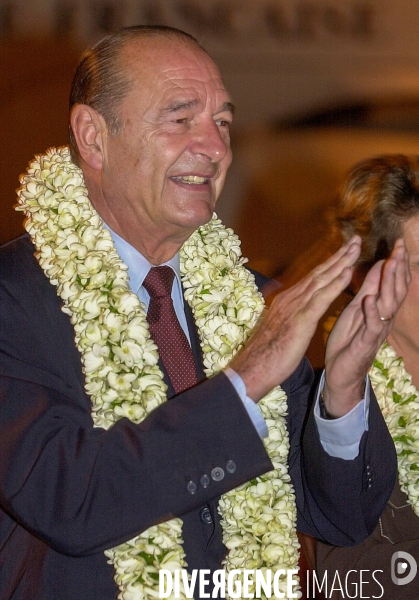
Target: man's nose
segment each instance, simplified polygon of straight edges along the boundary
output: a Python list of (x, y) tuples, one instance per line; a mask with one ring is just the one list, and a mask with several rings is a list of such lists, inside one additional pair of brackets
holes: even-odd
[(218, 163), (230, 152), (230, 142), (228, 128), (218, 124), (213, 119), (209, 119), (204, 122), (196, 126), (190, 148), (193, 153), (208, 157), (211, 162)]

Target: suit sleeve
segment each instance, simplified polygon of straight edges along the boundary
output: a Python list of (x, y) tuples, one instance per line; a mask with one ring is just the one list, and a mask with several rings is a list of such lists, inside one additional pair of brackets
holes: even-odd
[(322, 447), (312, 411), (305, 413), (304, 399), (307, 395), (303, 388), (307, 383), (307, 366), (303, 363), (299, 368), (300, 373), (293, 376), (290, 389), (290, 434), (291, 438), (290, 461), (290, 470), (296, 491), (299, 530), (338, 546), (348, 546), (358, 543), (367, 537), (373, 531), (393, 489), (397, 471), (397, 463), (394, 445), (372, 391), (369, 418), (369, 431), (364, 433), (360, 443), (360, 452), (355, 460), (346, 460), (329, 456)]
[[(232, 387), (224, 375), (220, 375), (169, 401), (154, 411), (138, 426), (123, 418), (107, 431), (93, 428), (90, 418), (74, 400), (46, 387), (13, 377), (0, 377), (0, 429), (1, 449), (0, 472), (1, 507), (19, 522), (57, 550), (74, 555), (95, 552), (126, 540), (155, 523), (189, 511), (271, 468), (262, 444)], [(208, 475), (209, 485), (205, 488), (200, 482), (203, 475)], [(227, 466), (232, 460), (235, 466), (234, 473)], [(218, 416), (228, 413), (228, 423)], [(223, 475), (215, 478), (213, 469)]]

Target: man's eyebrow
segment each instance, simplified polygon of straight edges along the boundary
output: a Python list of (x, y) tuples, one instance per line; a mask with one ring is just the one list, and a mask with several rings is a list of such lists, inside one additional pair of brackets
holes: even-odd
[(187, 110), (195, 107), (199, 104), (199, 100), (197, 99), (191, 99), (193, 100), (178, 101), (174, 101), (167, 106), (164, 110), (164, 112), (170, 113), (175, 112), (182, 110)]
[(232, 113), (230, 114), (234, 114), (235, 110), (235, 106), (230, 102), (228, 101), (223, 104), (223, 105), (220, 112), (222, 112), (226, 111)]
[[(200, 102), (198, 99), (191, 99), (193, 100), (178, 101), (174, 101), (167, 106), (163, 111), (169, 113), (174, 113), (178, 111), (191, 109), (196, 107)], [(231, 102), (227, 101), (222, 106), (219, 112), (223, 112), (227, 111), (234, 115), (235, 107)]]

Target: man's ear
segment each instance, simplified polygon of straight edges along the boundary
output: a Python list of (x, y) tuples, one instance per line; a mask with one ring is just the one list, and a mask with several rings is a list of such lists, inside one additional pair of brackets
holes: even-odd
[(95, 170), (101, 170), (103, 166), (107, 129), (106, 124), (102, 116), (94, 109), (88, 105), (80, 104), (75, 104), (72, 108), (70, 116), (70, 124), (81, 157), (89, 166)]

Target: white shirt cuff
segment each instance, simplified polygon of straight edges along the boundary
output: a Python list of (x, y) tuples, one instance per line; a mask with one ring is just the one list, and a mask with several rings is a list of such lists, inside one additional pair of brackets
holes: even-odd
[(252, 399), (247, 396), (246, 387), (241, 377), (232, 369), (228, 367), (224, 371), (225, 374), (229, 379), (243, 403), (244, 406), (248, 414), (260, 437), (264, 438), (268, 436), (268, 431), (267, 426), (260, 410), (256, 403)]
[(320, 416), (319, 400), (320, 394), (324, 386), (324, 371), (318, 388), (314, 410), (314, 415), (320, 438), (321, 443), (325, 451), (331, 456), (349, 460), (355, 459), (359, 453), (359, 446), (363, 433), (368, 430), (368, 419), (370, 400), (370, 389), (368, 376), (366, 378), (365, 395), (362, 401), (357, 404), (352, 410), (342, 417), (334, 419), (325, 419)]

